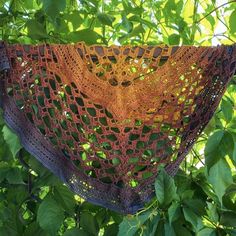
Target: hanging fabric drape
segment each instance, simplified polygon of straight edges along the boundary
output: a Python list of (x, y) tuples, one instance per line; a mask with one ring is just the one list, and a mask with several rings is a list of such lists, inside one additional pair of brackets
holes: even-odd
[(161, 164), (171, 176), (177, 172), (179, 166), (214, 113), (226, 88), (236, 69), (236, 46), (199, 47), (191, 46), (170, 47), (164, 46), (104, 46), (96, 45), (88, 46), (83, 42), (72, 45), (49, 44), (36, 45), (9, 45), (2, 42), (0, 46), (0, 67), (1, 71), (0, 86), (1, 105), (6, 123), (19, 135), (22, 145), (44, 165), (69, 186), (73, 191), (92, 203), (100, 205), (122, 213), (134, 213), (144, 206), (154, 195), (154, 182), (158, 175), (158, 169)]

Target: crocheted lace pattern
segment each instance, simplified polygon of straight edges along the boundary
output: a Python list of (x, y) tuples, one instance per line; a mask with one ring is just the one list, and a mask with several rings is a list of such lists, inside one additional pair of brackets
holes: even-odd
[(236, 46), (201, 47), (189, 46), (174, 47), (160, 46), (112, 46), (108, 47), (96, 45), (88, 46), (82, 42), (74, 45), (45, 44), (39, 45), (8, 45), (4, 43), (0, 43), (0, 65), (1, 73), (0, 84), (1, 106), (4, 112), (4, 118), (7, 123), (19, 136), (24, 147), (71, 188), (75, 192), (87, 200), (96, 204), (101, 205), (122, 213), (134, 213), (141, 208), (150, 200), (154, 192), (154, 181), (158, 176), (158, 167), (163, 164), (167, 172), (171, 175), (175, 174), (180, 164), (189, 151), (212, 116), (217, 107), (229, 81), (236, 69)]

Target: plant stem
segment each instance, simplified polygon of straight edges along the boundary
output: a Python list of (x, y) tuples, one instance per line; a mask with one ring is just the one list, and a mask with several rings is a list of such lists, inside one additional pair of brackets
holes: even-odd
[(233, 1), (230, 1), (219, 6), (215, 8), (204, 16), (197, 21), (194, 22), (194, 24), (198, 24), (199, 23), (208, 16), (212, 14), (212, 13), (216, 11), (220, 8), (227, 5), (232, 3), (236, 3), (236, 0), (231, 0)]
[[(198, 0), (195, 0), (194, 3), (193, 18), (193, 22), (195, 22), (197, 13), (198, 5), (199, 1), (198, 3)], [(190, 38), (190, 42), (193, 43), (194, 41), (195, 35), (197, 28), (196, 29), (196, 24), (193, 24), (192, 30)]]

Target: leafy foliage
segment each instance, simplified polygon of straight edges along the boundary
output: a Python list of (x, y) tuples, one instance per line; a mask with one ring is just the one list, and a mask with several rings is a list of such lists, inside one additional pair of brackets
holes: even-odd
[[(142, 235), (146, 236), (163, 235), (236, 235), (236, 169), (236, 79), (234, 78), (229, 85), (221, 104), (211, 121), (204, 131), (173, 180), (162, 169), (155, 183), (156, 196), (149, 205), (135, 216), (123, 216), (111, 211), (88, 203), (73, 193), (22, 148), (18, 138), (4, 123), (1, 116), (0, 121), (0, 235), (48, 236), (53, 235), (72, 236), (76, 235), (89, 236)], [(94, 0), (90, 1), (84, 0), (0, 0), (0, 38), (11, 43), (68, 43), (80, 41), (84, 41), (88, 44), (154, 44), (162, 43), (172, 45), (192, 44), (199, 45), (207, 45), (219, 43), (230, 44), (236, 40), (236, 3), (232, 1), (222, 3), (218, 1), (180, 0), (134, 1), (122, 0), (106, 1)]]

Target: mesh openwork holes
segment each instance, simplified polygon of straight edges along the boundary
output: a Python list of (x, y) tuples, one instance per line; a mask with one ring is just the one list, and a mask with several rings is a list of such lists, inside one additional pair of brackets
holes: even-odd
[[(8, 45), (3, 48), (0, 55), (0, 64), (8, 58), (9, 66), (2, 83), (3, 108), (9, 116), (5, 117), (6, 121), (23, 137), (26, 149), (30, 144), (24, 126), (17, 124), (24, 119), (31, 124), (31, 128), (36, 137), (41, 136), (41, 141), (35, 141), (41, 148), (40, 155), (34, 151), (37, 147), (27, 148), (40, 160), (62, 178), (75, 191), (92, 202), (99, 204), (124, 213), (135, 213), (153, 194), (153, 183), (157, 175), (159, 165), (164, 164), (169, 174), (174, 175), (179, 165), (213, 114), (221, 98), (229, 80), (235, 72), (236, 46), (204, 47), (185, 46), (181, 47), (151, 46), (86, 46), (83, 42), (75, 45), (41, 45), (37, 46), (23, 45)], [(23, 114), (24, 118), (16, 118), (14, 123), (10, 117), (14, 114)], [(63, 168), (61, 163), (69, 163), (69, 169)], [(104, 186), (112, 195), (106, 192), (99, 193)], [(84, 180), (81, 187), (76, 181), (80, 178)], [(11, 112), (7, 104), (11, 101), (13, 105)], [(52, 153), (50, 158), (46, 157), (46, 150)], [(55, 150), (61, 153), (56, 156)]]

